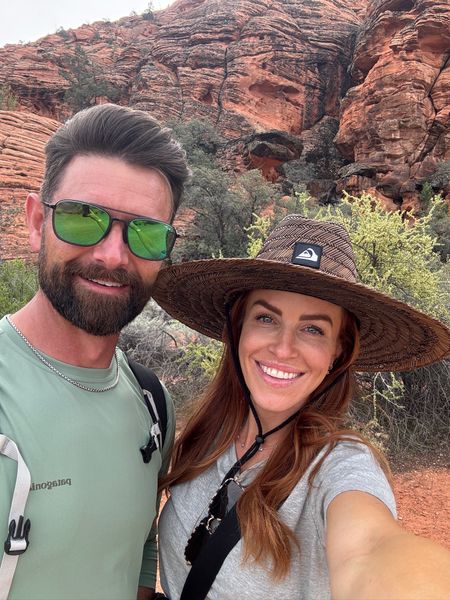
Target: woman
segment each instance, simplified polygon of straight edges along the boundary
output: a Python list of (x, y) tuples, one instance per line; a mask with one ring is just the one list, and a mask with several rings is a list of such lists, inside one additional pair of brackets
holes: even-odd
[(199, 332), (225, 341), (223, 358), (216, 377), (176, 443), (171, 471), (164, 482), (171, 494), (160, 519), (159, 530), (162, 586), (170, 600), (257, 598), (304, 599), (347, 598), (450, 598), (450, 553), (431, 542), (404, 532), (395, 521), (395, 501), (386, 475), (388, 469), (379, 453), (356, 433), (345, 429), (344, 422), (353, 387), (354, 370), (367, 371), (407, 370), (439, 360), (450, 352), (450, 331), (440, 323), (406, 305), (358, 283), (350, 239), (341, 224), (319, 222), (290, 214), (272, 231), (257, 258), (205, 260), (173, 266), (161, 272), (154, 298), (173, 316)]

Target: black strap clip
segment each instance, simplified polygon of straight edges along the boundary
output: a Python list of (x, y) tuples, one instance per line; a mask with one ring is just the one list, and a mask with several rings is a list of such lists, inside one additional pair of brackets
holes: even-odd
[(158, 445), (153, 435), (151, 435), (149, 440), (148, 443), (140, 448), (140, 451), (142, 455), (144, 463), (147, 464), (150, 462), (153, 452), (158, 449)]
[(24, 522), (24, 516), (20, 515), (16, 528), (16, 522), (13, 518), (9, 525), (8, 536), (4, 544), (4, 550), (7, 555), (20, 555), (24, 553), (28, 547), (29, 543), (28, 537), (31, 526), (30, 520), (28, 519)]

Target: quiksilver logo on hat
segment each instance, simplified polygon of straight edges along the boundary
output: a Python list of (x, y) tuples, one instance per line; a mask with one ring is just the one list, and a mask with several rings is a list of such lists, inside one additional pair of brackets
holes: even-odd
[(297, 242), (294, 247), (294, 250), (291, 262), (294, 264), (312, 267), (315, 268), (319, 268), (323, 249), (322, 246), (314, 244), (310, 244), (299, 242)]

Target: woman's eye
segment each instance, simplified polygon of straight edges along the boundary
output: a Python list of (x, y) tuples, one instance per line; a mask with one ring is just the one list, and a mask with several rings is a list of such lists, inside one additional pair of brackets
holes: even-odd
[(263, 315), (258, 315), (256, 318), (257, 321), (262, 323), (266, 323), (268, 324), (272, 323), (273, 319), (269, 315), (265, 315), (265, 314)]
[(319, 327), (314, 325), (309, 325), (304, 328), (304, 330), (307, 332), (316, 335), (322, 335), (324, 334), (323, 330)]

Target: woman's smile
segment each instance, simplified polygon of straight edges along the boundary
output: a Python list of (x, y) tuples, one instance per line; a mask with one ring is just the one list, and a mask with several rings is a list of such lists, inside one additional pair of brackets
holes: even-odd
[(272, 378), (279, 380), (292, 380), (296, 379), (302, 375), (303, 373), (297, 371), (287, 370), (280, 367), (270, 366), (261, 362), (256, 361), (256, 363), (264, 374)]
[(320, 299), (295, 293), (273, 290), (254, 290), (248, 295), (239, 345), (239, 356), (244, 377), (259, 416), (268, 423), (276, 424), (299, 409), (322, 382), (340, 351), (339, 337), (343, 312), (341, 307)]

